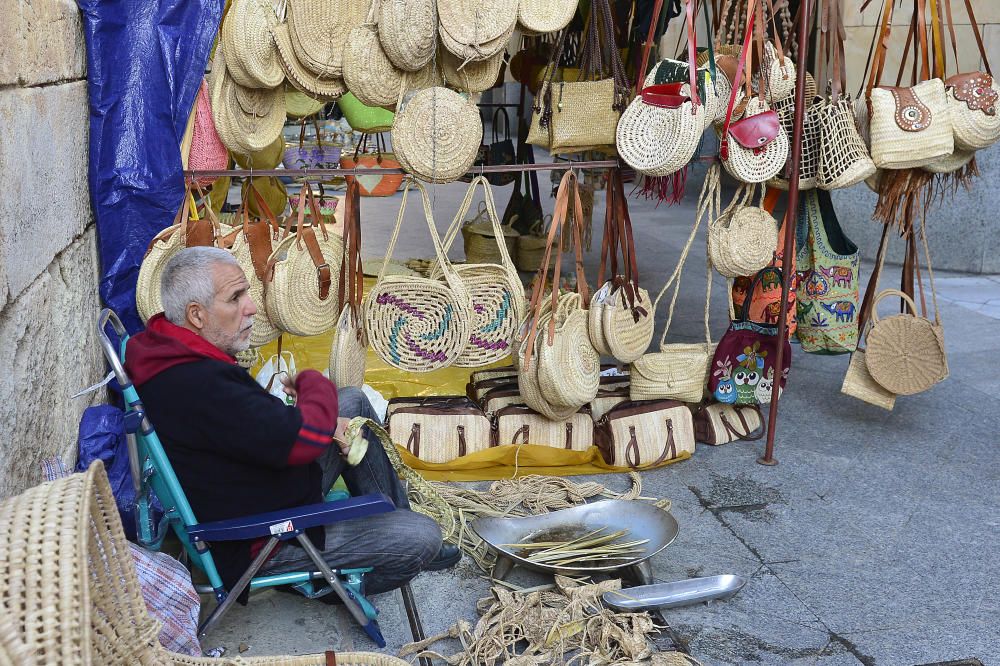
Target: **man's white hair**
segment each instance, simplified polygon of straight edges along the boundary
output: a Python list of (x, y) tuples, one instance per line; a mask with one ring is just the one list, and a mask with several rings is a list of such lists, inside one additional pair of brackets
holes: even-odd
[(213, 275), (213, 266), (220, 264), (240, 265), (228, 251), (213, 247), (193, 247), (183, 249), (168, 261), (162, 273), (160, 291), (164, 314), (171, 323), (181, 326), (185, 324), (187, 307), (192, 302), (208, 307), (214, 298), (215, 290)]

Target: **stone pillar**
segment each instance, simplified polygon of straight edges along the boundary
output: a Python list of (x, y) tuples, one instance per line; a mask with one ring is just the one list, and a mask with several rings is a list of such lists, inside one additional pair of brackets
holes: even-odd
[(96, 241), (87, 185), (88, 119), (84, 41), (78, 7), (70, 0), (15, 0), (0, 23), (0, 226), (0, 498), (15, 494), (40, 481), (39, 461), (56, 454), (71, 466), (76, 460), (76, 428), (83, 409), (94, 402), (95, 396), (71, 401), (70, 395), (98, 380), (103, 372), (93, 328), (98, 310)]

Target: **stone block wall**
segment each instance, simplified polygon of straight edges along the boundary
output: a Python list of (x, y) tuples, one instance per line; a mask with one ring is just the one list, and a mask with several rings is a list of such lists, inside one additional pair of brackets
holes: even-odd
[(93, 327), (98, 309), (96, 238), (87, 185), (88, 143), (88, 115), (84, 42), (79, 11), (73, 0), (11, 0), (0, 23), (0, 331), (0, 499), (40, 482), (39, 461), (55, 454), (71, 465), (75, 462), (77, 424), (83, 409), (94, 402), (94, 396), (71, 401), (70, 396), (99, 379), (103, 371)]

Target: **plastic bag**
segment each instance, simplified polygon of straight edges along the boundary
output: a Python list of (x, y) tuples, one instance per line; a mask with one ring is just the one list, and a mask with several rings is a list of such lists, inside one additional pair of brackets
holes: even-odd
[(288, 405), (294, 404), (294, 399), (283, 392), (282, 376), (296, 375), (296, 363), (291, 351), (283, 351), (269, 357), (255, 376), (255, 380), (272, 395), (281, 399)]
[[(75, 468), (77, 472), (85, 471), (94, 460), (101, 459), (104, 464), (127, 538), (134, 541), (136, 537), (135, 510), (134, 504), (136, 497), (130, 468), (124, 422), (124, 413), (120, 408), (110, 405), (100, 405), (87, 408), (82, 415), (78, 431), (78, 460)], [(163, 512), (162, 506), (156, 498), (151, 496), (151, 512), (153, 521), (157, 523)]]

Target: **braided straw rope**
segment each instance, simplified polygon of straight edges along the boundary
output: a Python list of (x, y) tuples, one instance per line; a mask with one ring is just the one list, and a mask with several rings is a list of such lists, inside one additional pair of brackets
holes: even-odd
[[(821, 122), (820, 115), (825, 109), (825, 104), (806, 106), (804, 113), (802, 145), (799, 167), (799, 190), (813, 189), (817, 186), (821, 155)], [(779, 120), (787, 136), (792, 136), (794, 122), (795, 102), (794, 97), (787, 97), (774, 104), (774, 109), (778, 114)], [(790, 183), (786, 178), (790, 171), (791, 154), (781, 173), (767, 182), (768, 186), (787, 191)]]
[[(368, 296), (365, 307), (365, 324), (371, 346), (383, 361), (397, 368), (414, 372), (425, 372), (449, 366), (459, 358), (465, 349), (471, 330), (471, 296), (447, 258), (434, 224), (427, 192), (419, 181), (408, 179), (397, 219), (377, 281)], [(421, 197), (424, 214), (444, 280), (387, 275), (388, 266), (402, 226), (406, 197), (411, 187), (416, 187)]]
[(437, 30), (436, 2), (432, 0), (382, 0), (379, 9), (379, 38), (386, 55), (395, 66), (402, 70), (412, 72), (422, 69), (432, 60), (436, 46)]
[(461, 91), (471, 93), (479, 93), (492, 88), (498, 79), (505, 55), (502, 51), (486, 60), (464, 62), (443, 47), (439, 51), (439, 61), (441, 66), (443, 78), (447, 85)]
[(706, 296), (704, 310), (705, 343), (666, 343), (680, 291), (680, 281), (683, 269), (703, 219), (716, 217), (721, 206), (718, 164), (713, 164), (707, 173), (698, 202), (696, 220), (677, 265), (672, 274), (658, 294), (653, 305), (654, 314), (667, 290), (673, 285), (674, 291), (660, 342), (660, 353), (645, 354), (630, 365), (630, 378), (629, 391), (631, 400), (672, 399), (690, 403), (700, 403), (705, 394), (715, 345), (711, 341), (709, 314), (712, 281), (711, 262), (706, 263)]
[(469, 100), (454, 91), (441, 87), (433, 87), (417, 91), (405, 106), (397, 105), (398, 110), (394, 119), (391, 136), (396, 157), (407, 172), (427, 182), (440, 183), (453, 182), (468, 171), (475, 161), (483, 135), (482, 123), (477, 107)]
[(842, 98), (837, 101), (817, 109), (821, 127), (820, 162), (817, 178), (819, 188), (828, 190), (849, 188), (875, 174), (876, 168), (858, 128), (851, 100)]
[[(500, 264), (470, 263), (455, 267), (455, 271), (468, 290), (472, 300), (472, 311), (470, 335), (467, 346), (454, 364), (460, 367), (479, 367), (497, 362), (511, 354), (511, 344), (518, 325), (524, 317), (526, 310), (523, 287), (505, 244), (498, 243), (496, 239), (504, 237), (489, 182), (482, 176), (477, 176), (472, 182), (445, 237), (444, 250), (446, 254), (457, 237), (472, 202), (477, 186), (483, 185), (485, 215), (493, 231), (493, 242), (500, 255)], [(437, 265), (431, 274), (432, 278), (441, 278), (441, 267)]]
[(284, 95), (280, 88), (269, 89), (247, 88), (239, 85), (229, 76), (222, 48), (218, 48), (213, 62), (210, 94), (213, 118), (220, 138), (229, 150), (235, 153), (255, 153), (265, 149), (280, 136), (285, 119)]
[[(779, 126), (777, 136), (762, 149), (746, 148), (734, 139), (728, 142), (729, 150), (728, 159), (722, 161), (729, 174), (744, 183), (762, 183), (774, 177), (781, 171), (789, 157), (789, 138), (784, 129)], [(766, 103), (756, 97), (749, 100), (746, 106), (745, 119), (768, 111)]]
[(519, 2), (517, 12), (517, 20), (523, 32), (540, 34), (553, 33), (563, 29), (569, 24), (577, 10), (578, 0), (532, 0)]
[(897, 107), (893, 93), (886, 89), (877, 87), (871, 90), (870, 100), (872, 112), (870, 122), (871, 144), (871, 156), (877, 168), (898, 169), (922, 167), (954, 152), (954, 141), (953, 126), (943, 82), (939, 79), (930, 79), (908, 89), (931, 112), (928, 126), (918, 131), (905, 131), (896, 123)]
[(343, 51), (349, 31), (365, 20), (369, 5), (366, 0), (342, 0), (336, 3), (325, 0), (295, 0), (288, 3), (288, 24), (292, 47), (298, 60), (314, 75), (322, 78), (331, 79), (342, 77), (342, 63)]
[(600, 374), (600, 356), (591, 344), (587, 327), (587, 311), (583, 308), (580, 293), (570, 293), (560, 296), (555, 314), (555, 334), (550, 337), (543, 333), (539, 335), (543, 340), (540, 347), (537, 374), (540, 389), (548, 402), (555, 406), (578, 409), (590, 402), (598, 393)]
[(234, 0), (221, 27), (220, 40), (227, 59), (226, 63), (229, 73), (238, 85), (253, 88), (275, 88), (283, 83), (285, 76), (270, 29), (277, 24), (277, 17), (269, 0)]
[(396, 92), (401, 87), (403, 73), (393, 64), (384, 51), (378, 36), (378, 27), (375, 23), (375, 14), (377, 10), (377, 0), (372, 2), (368, 18), (364, 24), (352, 29), (348, 35), (343, 54), (343, 77), (348, 90), (364, 104), (373, 107), (389, 107), (396, 102)]
[(680, 107), (671, 109), (647, 104), (640, 95), (633, 100), (622, 114), (616, 129), (616, 147), (622, 159), (635, 170), (646, 175), (661, 176), (672, 174), (687, 165), (697, 150), (708, 116), (705, 104), (694, 106), (691, 100), (683, 102)]
[[(985, 149), (1000, 140), (1000, 114), (994, 109), (993, 115), (988, 115), (984, 109), (971, 109), (966, 102), (956, 99), (953, 86), (948, 86), (946, 90), (946, 98), (952, 120), (955, 145), (958, 150), (969, 151)], [(1000, 94), (1000, 86), (992, 76), (980, 71), (979, 75), (982, 79), (982, 85), (991, 87), (994, 92)]]
[(720, 274), (730, 278), (753, 275), (769, 264), (773, 257), (778, 235), (777, 221), (763, 208), (752, 205), (756, 185), (742, 185), (725, 211), (715, 221), (710, 221), (707, 240), (709, 258)]
[(295, 88), (308, 97), (324, 101), (336, 100), (346, 92), (346, 87), (341, 78), (321, 78), (307, 69), (298, 58), (293, 47), (288, 23), (280, 23), (272, 28), (272, 36), (278, 48), (281, 64), (289, 82)]

